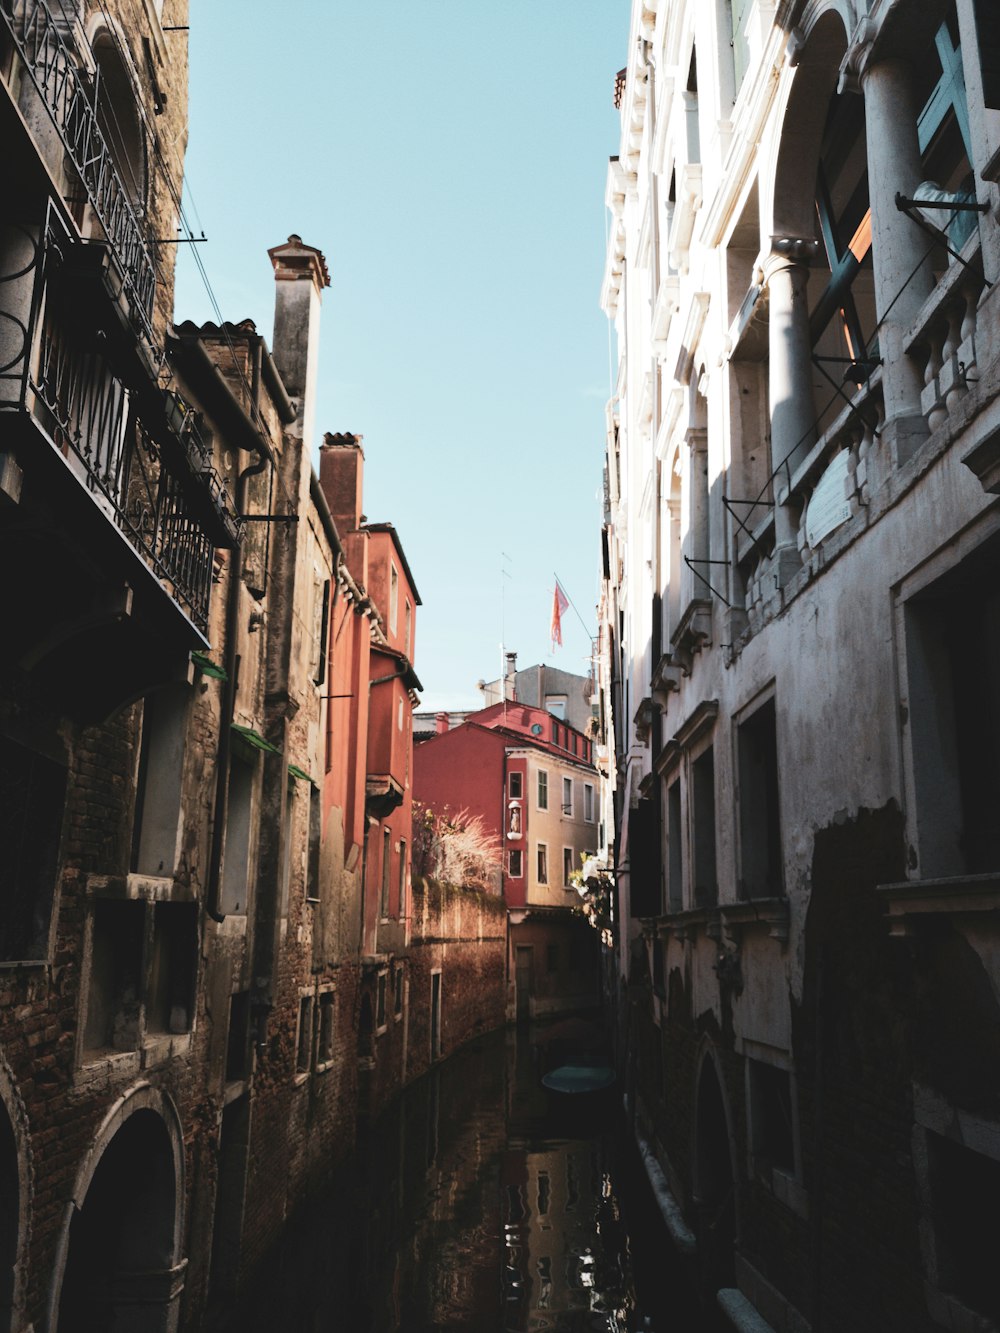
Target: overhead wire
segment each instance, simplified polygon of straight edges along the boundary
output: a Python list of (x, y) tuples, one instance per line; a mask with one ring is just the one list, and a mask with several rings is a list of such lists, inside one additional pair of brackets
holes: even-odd
[[(271, 434), (261, 412), (221, 310), (203, 261), (195, 243), (192, 247), (192, 257), (208, 298), (218, 326), (227, 345), (236, 374), (246, 392), (252, 418), (259, 431), (267, 438)], [(179, 227), (185, 234), (185, 239), (195, 241), (194, 235), (185, 211), (181, 192), (177, 188), (173, 175), (160, 147), (159, 136), (150, 124), (144, 101), (136, 88), (136, 105), (145, 133), (147, 152), (151, 148), (159, 167), (159, 171), (177, 212)], [(98, 1), (109, 35), (128, 74), (133, 64), (132, 57), (123, 46), (117, 26), (110, 17), (105, 0)], [(132, 16), (142, 25), (142, 20), (135, 7), (135, 0), (127, 0), (132, 6)], [(58, 0), (60, 5), (65, 15), (64, 0)], [(158, 255), (155, 261), (159, 267)]]

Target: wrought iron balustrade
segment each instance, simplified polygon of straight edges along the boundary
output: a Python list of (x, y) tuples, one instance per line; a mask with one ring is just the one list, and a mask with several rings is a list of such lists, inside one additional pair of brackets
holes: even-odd
[(148, 343), (153, 346), (152, 314), (156, 282), (155, 263), (135, 207), (124, 185), (100, 125), (91, 94), (47, 0), (0, 0), (0, 20), (5, 26), (33, 84), (59, 132), (67, 154), (84, 187), (122, 275), (136, 322)]
[[(106, 334), (91, 309), (80, 309), (78, 290), (69, 280), (81, 251), (92, 249), (74, 241), (52, 209), (44, 229), (15, 225), (0, 226), (0, 423), (14, 416), (35, 422), (37, 445), (57, 450), (85, 489), (200, 629), (206, 630), (214, 547), (235, 545), (242, 537), (242, 525), (228, 490), (213, 468), (211, 449), (199, 435), (197, 413), (176, 394), (164, 392), (154, 379), (128, 381), (114, 361)], [(15, 260), (4, 273), (2, 261), (14, 251)], [(22, 446), (24, 463), (29, 462), (31, 445)]]

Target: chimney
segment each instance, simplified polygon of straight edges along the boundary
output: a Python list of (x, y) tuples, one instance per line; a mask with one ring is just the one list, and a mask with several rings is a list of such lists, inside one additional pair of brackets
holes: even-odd
[(505, 673), (505, 679), (503, 685), (503, 698), (516, 701), (516, 666), (517, 656), (516, 652), (506, 652), (505, 657), (506, 664)]
[(319, 476), (321, 487), (338, 530), (342, 534), (358, 530), (363, 517), (363, 480), (364, 456), (361, 437), (348, 433), (333, 434), (327, 433), (321, 446)]
[(450, 724), (448, 712), (440, 712), (436, 714), (435, 723), (436, 734), (440, 735), (447, 733), (450, 729)]
[(329, 271), (322, 252), (303, 243), (301, 237), (293, 233), (286, 243), (268, 250), (274, 270), (276, 293), (272, 352), (289, 396), (296, 401), (297, 419), (306, 451), (311, 454), (314, 429), (321, 297), (323, 288), (330, 285)]

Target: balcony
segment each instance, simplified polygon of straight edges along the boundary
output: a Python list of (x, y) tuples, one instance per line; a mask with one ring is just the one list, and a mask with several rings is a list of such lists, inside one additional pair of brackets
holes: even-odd
[(237, 545), (243, 526), (200, 433), (196, 413), (177, 395), (161, 387), (154, 364), (133, 331), (127, 285), (109, 246), (75, 240), (52, 205), (43, 228), (13, 224), (0, 227), (0, 440), (6, 503), (0, 516), (8, 543), (17, 542), (20, 567), (10, 592), (20, 664), (29, 671), (101, 628), (109, 655), (141, 676), (171, 655), (167, 650), (205, 646), (214, 549)]
[(46, 0), (0, 0), (0, 31), (6, 30), (23, 70), (48, 115), (67, 158), (80, 183), (117, 267), (134, 326), (150, 350), (155, 347), (152, 320), (156, 283), (155, 262), (139, 218), (99, 124), (93, 92), (70, 44), (70, 22), (60, 4), (58, 18)]

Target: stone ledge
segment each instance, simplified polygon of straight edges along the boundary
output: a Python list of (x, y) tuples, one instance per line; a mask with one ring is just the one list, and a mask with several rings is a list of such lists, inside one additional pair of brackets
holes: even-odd
[(766, 1322), (748, 1299), (737, 1288), (722, 1288), (716, 1294), (717, 1305), (732, 1327), (742, 1333), (776, 1333), (771, 1325)]
[(993, 873), (891, 883), (877, 886), (878, 894), (888, 906), (889, 934), (895, 937), (904, 937), (912, 933), (912, 918), (925, 915), (938, 914), (952, 915), (1000, 911), (1000, 874)]

